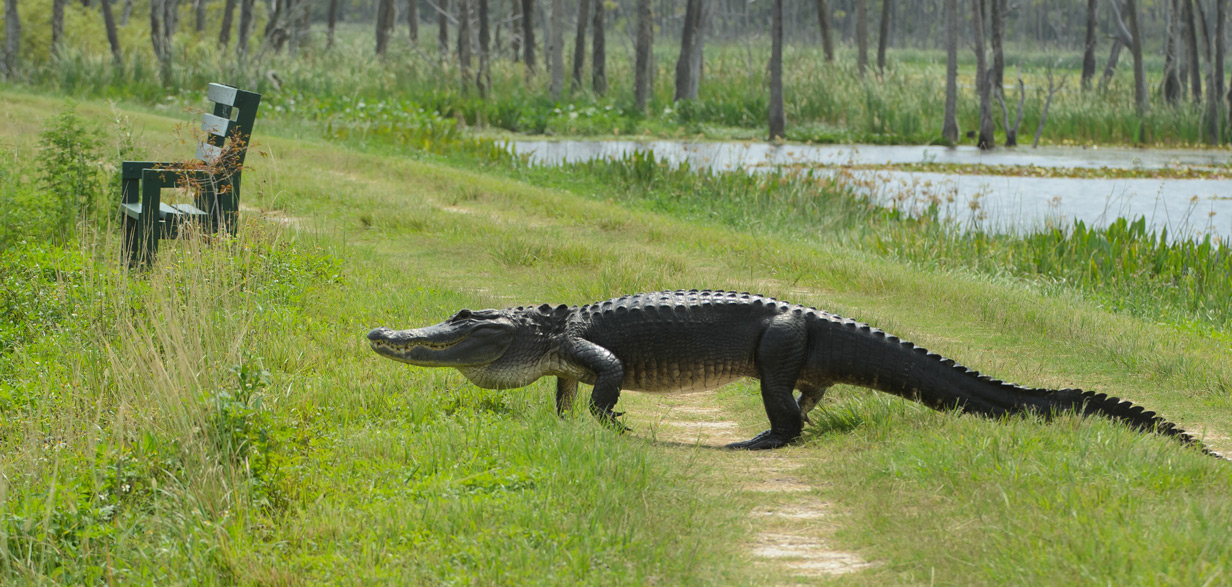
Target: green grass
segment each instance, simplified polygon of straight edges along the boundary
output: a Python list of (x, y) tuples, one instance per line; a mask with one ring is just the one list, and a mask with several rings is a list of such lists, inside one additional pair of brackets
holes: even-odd
[[(551, 381), (503, 392), (476, 390), (455, 372), (409, 368), (374, 356), (362, 336), (376, 324), (404, 327), (435, 322), (460, 308), (586, 302), (633, 291), (703, 286), (758, 291), (866, 320), (996, 376), (1032, 385), (1095, 388), (1134, 399), (1227, 451), (1232, 375), (1225, 322), (1209, 321), (1195, 334), (1185, 300), (1159, 287), (1135, 295), (1170, 313), (1109, 312), (1095, 286), (1035, 279), (994, 261), (974, 265), (966, 248), (954, 262), (925, 262), (869, 244), (867, 234), (894, 234), (899, 243), (926, 242), (931, 230), (791, 175), (751, 179), (670, 171), (649, 160), (565, 170), (527, 170), (462, 135), (437, 134), (425, 145), (388, 139), (324, 142), (305, 125), (273, 119), (260, 126), (245, 184), (245, 220), (237, 240), (169, 242), (150, 274), (119, 272), (117, 230), (103, 220), (63, 246), (6, 240), (4, 293), (18, 329), (0, 355), (0, 575), (21, 582), (227, 583), (748, 584), (780, 579), (753, 565), (745, 548), (745, 516), (754, 505), (693, 451), (609, 431), (583, 415), (559, 421), (553, 414)], [(833, 541), (881, 565), (836, 583), (959, 583), (1194, 583), (1225, 572), (1231, 468), (1172, 443), (1095, 420), (993, 422), (941, 413), (855, 389), (837, 389), (793, 455), (806, 460), (814, 493), (838, 507)], [(23, 204), (39, 200), (32, 162), (38, 131), (61, 107), (56, 100), (8, 91), (0, 141), (15, 154), (0, 163), (0, 177)], [(182, 112), (168, 117), (120, 109), (132, 118), (142, 156), (175, 158), (190, 149), (171, 138)], [(713, 396), (751, 430), (765, 425), (755, 386), (741, 382)], [(110, 121), (111, 109), (86, 101), (77, 110), (87, 120)]]

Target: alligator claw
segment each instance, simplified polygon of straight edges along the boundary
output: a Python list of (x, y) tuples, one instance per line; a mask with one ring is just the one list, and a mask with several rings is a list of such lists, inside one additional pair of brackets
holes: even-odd
[(747, 441), (733, 443), (726, 445), (725, 448), (735, 450), (764, 450), (778, 448), (787, 445), (796, 439), (792, 438), (776, 433), (772, 430), (768, 430)]
[(625, 433), (633, 430), (619, 421), (618, 418), (624, 415), (624, 412), (618, 412), (609, 410), (603, 411), (594, 410), (594, 414), (601, 424), (614, 429), (619, 433)]

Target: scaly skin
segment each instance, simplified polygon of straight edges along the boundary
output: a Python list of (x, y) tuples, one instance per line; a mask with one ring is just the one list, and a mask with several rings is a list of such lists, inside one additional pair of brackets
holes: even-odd
[(798, 440), (808, 415), (832, 384), (851, 384), (897, 395), (939, 410), (959, 410), (991, 417), (1030, 412), (1048, 418), (1063, 412), (1095, 414), (1119, 420), (1136, 429), (1168, 435), (1187, 445), (1201, 446), (1194, 438), (1143, 408), (1105, 395), (1074, 389), (1055, 390), (1027, 388), (995, 380), (868, 325), (814, 309), (748, 293), (691, 290), (636, 294), (579, 307), (557, 306), (522, 307), (500, 310), (462, 311), (436, 326), (409, 330), (373, 329), (368, 336), (374, 351), (386, 357), (420, 366), (455, 367), (477, 386), (498, 389), (522, 387), (544, 376), (557, 376), (557, 408), (561, 413), (571, 407), (579, 382), (592, 385), (591, 409), (601, 420), (619, 427), (614, 409), (622, 389), (650, 391), (710, 390), (744, 377), (758, 378), (770, 429), (749, 440), (728, 445), (738, 449), (771, 449)]

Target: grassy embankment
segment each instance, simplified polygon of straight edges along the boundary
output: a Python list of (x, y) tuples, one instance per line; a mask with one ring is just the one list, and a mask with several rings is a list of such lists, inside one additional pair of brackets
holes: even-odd
[[(115, 229), (85, 233), (82, 246), (47, 247), (33, 220), (5, 248), (7, 330), (0, 368), (3, 455), (2, 572), (13, 578), (163, 582), (192, 576), (244, 582), (394, 578), (411, 581), (606, 583), (751, 582), (740, 520), (754, 504), (692, 451), (654, 443), (646, 433), (617, 437), (582, 416), (559, 422), (551, 414), (549, 381), (508, 393), (476, 390), (455, 373), (412, 370), (374, 357), (362, 343), (368, 326), (432, 323), (458, 308), (546, 301), (580, 303), (631, 291), (704, 286), (761, 291), (867, 320), (1000, 377), (1037, 385), (1113, 389), (1227, 448), (1230, 372), (1226, 319), (1166, 288), (1169, 278), (1147, 268), (1122, 272), (1143, 246), (1080, 268), (1061, 255), (1057, 263), (1093, 280), (1023, 279), (992, 255), (973, 263), (989, 247), (950, 236), (954, 262), (910, 263), (912, 249), (938, 234), (795, 177), (740, 181), (668, 172), (651, 162), (579, 167), (567, 173), (484, 162), (485, 146), (444, 131), (417, 138), (445, 157), (400, 147), (401, 156), (286, 136), (305, 128), (270, 121), (262, 127), (244, 199), (273, 218), (249, 214), (238, 241), (171, 243), (150, 275), (134, 277), (115, 270)], [(861, 391), (838, 389), (793, 457), (808, 460), (814, 494), (837, 505), (838, 544), (881, 564), (851, 581), (1058, 582), (1080, 576), (1094, 583), (1221, 581), (1228, 574), (1230, 469), (1159, 438), (1142, 437), (1102, 421), (990, 422), (937, 413)], [(1, 178), (34, 219), (41, 189), (32, 183), (37, 132), (60, 106), (56, 100), (9, 93), (0, 141), (13, 148)], [(183, 156), (170, 130), (181, 119), (129, 112), (139, 132), (133, 147), (143, 156)], [(764, 425), (754, 385), (738, 384), (715, 396), (752, 434)], [(1111, 314), (1099, 307), (1100, 263), (1150, 310)], [(636, 419), (653, 420), (655, 400), (628, 394)], [(113, 113), (91, 103), (82, 115), (106, 121)], [(1203, 289), (1216, 280), (1181, 266)]]

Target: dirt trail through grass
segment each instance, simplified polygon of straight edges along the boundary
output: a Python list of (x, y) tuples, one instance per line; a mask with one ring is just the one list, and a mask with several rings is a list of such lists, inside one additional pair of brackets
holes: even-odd
[(767, 577), (784, 578), (779, 584), (794, 584), (799, 581), (856, 572), (875, 566), (857, 553), (834, 548), (832, 534), (837, 525), (835, 518), (842, 515), (832, 505), (816, 497), (814, 487), (803, 480), (795, 471), (815, 463), (817, 456), (793, 447), (773, 451), (751, 452), (722, 450), (725, 444), (746, 439), (758, 431), (747, 430), (731, 418), (710, 391), (661, 395), (625, 394), (634, 407), (627, 417), (634, 423), (635, 434), (652, 438), (700, 460), (713, 477), (712, 488), (732, 492), (719, 496), (737, 504), (752, 504), (747, 517), (748, 533), (745, 548), (750, 560), (765, 570)]

